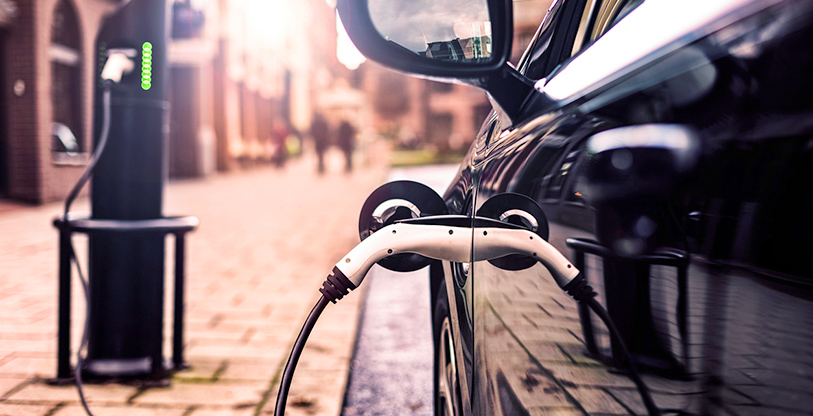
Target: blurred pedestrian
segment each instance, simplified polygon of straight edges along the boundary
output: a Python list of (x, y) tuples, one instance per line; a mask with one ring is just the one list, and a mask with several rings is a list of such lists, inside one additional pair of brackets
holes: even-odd
[(275, 119), (272, 124), (271, 139), (273, 147), (273, 161), (276, 167), (280, 168), (283, 167), (287, 160), (288, 154), (286, 142), (290, 134), (290, 130), (287, 127), (285, 122), (280, 119)]
[(329, 127), (325, 119), (320, 113), (316, 113), (311, 124), (310, 133), (313, 139), (318, 161), (317, 171), (321, 174), (325, 172), (324, 158), (324, 154), (329, 144)]
[(356, 130), (350, 122), (344, 119), (339, 126), (338, 135), (338, 145), (344, 153), (346, 161), (345, 164), (345, 172), (352, 172), (352, 156), (355, 145), (356, 134)]

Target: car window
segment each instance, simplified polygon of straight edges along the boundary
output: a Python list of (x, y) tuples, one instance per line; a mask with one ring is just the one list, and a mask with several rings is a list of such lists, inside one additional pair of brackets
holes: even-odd
[[(560, 28), (568, 26), (570, 22), (564, 17), (572, 12), (576, 8), (572, 6), (580, 0), (569, 1), (563, 0), (553, 2), (539, 27), (535, 36), (528, 49), (519, 63), (518, 67), (520, 72), (532, 79), (539, 79), (545, 76), (548, 72), (548, 68), (553, 68), (558, 62), (558, 57), (554, 57), (554, 49), (559, 50), (558, 45), (554, 45), (554, 34), (559, 32)], [(558, 43), (561, 43), (562, 37), (557, 36)]]
[(567, 59), (577, 54), (605, 33), (633, 9), (643, 2), (643, 0), (565, 0), (554, 3), (540, 26), (532, 43), (519, 65), (520, 71), (533, 80), (547, 77), (558, 66)]
[[(597, 0), (588, 0), (582, 12), (577, 33), (574, 42), (571, 54), (571, 56), (579, 52), (585, 44), (585, 40), (589, 38), (589, 29), (594, 20), (593, 18), (597, 7), (601, 5), (601, 1)], [(605, 5), (610, 2), (604, 2)]]
[(595, 15), (589, 23), (589, 35), (582, 39), (581, 47), (577, 50), (574, 49), (573, 55), (582, 50), (603, 35), (632, 10), (643, 2), (643, 0), (608, 0), (603, 2), (599, 8), (595, 11)]

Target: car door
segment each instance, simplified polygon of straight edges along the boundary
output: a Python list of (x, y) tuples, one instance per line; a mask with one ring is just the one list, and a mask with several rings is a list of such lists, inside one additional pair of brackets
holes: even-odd
[[(530, 229), (567, 255), (595, 289), (632, 354), (628, 360), (617, 342), (607, 343), (606, 331), (559, 289), (547, 271), (528, 258), (508, 257), (470, 264), (436, 263), (432, 275), (436, 325), (437, 366), (438, 414), (646, 414), (628, 379), (606, 373), (604, 364), (624, 370), (629, 359), (646, 370), (661, 413), (712, 414), (806, 414), (813, 405), (809, 340), (813, 338), (813, 281), (806, 261), (813, 249), (810, 182), (813, 147), (813, 58), (813, 3), (788, 0), (626, 0), (563, 0), (555, 2), (517, 66), (508, 64), (511, 1), (495, 0), (484, 3), (489, 18), (476, 28), (492, 27), (491, 35), (467, 38), (470, 45), (492, 45), (473, 54), (428, 54), (437, 42), (412, 29), (405, 38), (418, 41), (414, 47), (376, 28), (394, 28), (393, 19), (380, 26), (373, 23), (365, 1), (336, 3), (353, 41), (368, 57), (408, 73), (483, 87), (495, 106), (444, 199), (449, 213), (472, 217), (472, 253), (479, 253), (487, 230), (474, 228), (485, 217)], [(412, 23), (451, 27), (456, 18), (434, 9), (435, 20), (416, 12)], [(396, 10), (428, 9), (438, 2), (406, 0)], [(449, 46), (462, 45), (457, 34), (438, 40)], [(451, 13), (469, 23), (468, 10), (476, 1), (462, 5), (466, 13)], [(462, 6), (453, 0), (440, 8)]]
[[(473, 414), (513, 415), (533, 413), (545, 408), (571, 407), (572, 398), (556, 384), (546, 363), (538, 362), (538, 357), (556, 357), (564, 362), (580, 352), (579, 322), (568, 317), (577, 307), (556, 285), (548, 272), (538, 263), (521, 270), (492, 262), (475, 262), (470, 266), (469, 275), (473, 332), (473, 374), (471, 382)], [(606, 128), (610, 122), (560, 109), (547, 110), (540, 104), (541, 112), (512, 124), (500, 119), (493, 120), (493, 134), (479, 140), (473, 163), (475, 197), (471, 212), (526, 226), (545, 235), (549, 225), (551, 238), (560, 240), (556, 245), (562, 248), (565, 237), (592, 237), (593, 213), (584, 203), (571, 179), (579, 168), (584, 142), (593, 132)], [(539, 80), (550, 74), (564, 61), (580, 51), (591, 39), (590, 30), (610, 7), (622, 6), (625, 2), (573, 0), (554, 2), (518, 66), (523, 73)], [(541, 219), (517, 212), (512, 194), (521, 194), (542, 204), (545, 216)], [(574, 335), (561, 339), (549, 339), (551, 333), (535, 326), (539, 314), (558, 318), (557, 323)], [(472, 244), (477, 245), (481, 235), (475, 230)]]
[[(790, 316), (809, 316), (812, 310), (808, 271), (803, 271), (798, 247), (811, 247), (801, 239), (797, 230), (810, 228), (809, 216), (799, 214), (809, 199), (790, 190), (812, 175), (801, 160), (810, 160), (809, 131), (802, 134), (788, 122), (754, 129), (747, 112), (740, 114), (750, 94), (767, 97), (758, 106), (783, 106), (761, 112), (761, 117), (778, 117), (777, 113), (796, 114), (799, 108), (811, 108), (788, 89), (782, 93), (793, 100), (770, 100), (777, 92), (762, 70), (810, 37), (809, 26), (783, 39), (782, 52), (744, 57), (725, 44), (722, 35), (751, 30), (772, 37), (778, 27), (794, 27), (786, 19), (795, 13), (791, 2), (743, 21), (714, 37), (685, 45), (659, 63), (641, 64), (642, 71), (599, 92), (588, 93), (589, 88), (569, 86), (554, 106), (543, 103), (533, 115), (501, 130), (473, 164), (475, 196), (471, 212), (506, 194), (519, 193), (532, 199), (543, 208), (550, 230), (550, 242), (574, 261), (598, 291), (600, 301), (618, 318), (617, 325), (633, 350), (637, 363), (666, 378), (658, 380), (664, 391), (683, 392), (669, 401), (699, 414), (791, 414), (810, 405), (800, 389), (809, 391), (810, 380), (798, 377), (807, 370), (791, 371), (794, 365), (806, 366), (805, 360), (787, 352), (802, 348), (798, 337), (809, 337), (813, 328), (807, 318), (791, 330), (784, 321)], [(595, 382), (595, 385), (579, 384), (579, 372), (599, 362), (624, 367), (604, 331), (553, 283), (551, 276), (539, 264), (526, 269), (510, 270), (485, 261), (470, 265), (469, 280), (473, 282), (473, 395), (474, 414), (535, 414), (566, 409), (584, 413), (630, 412), (640, 404), (606, 383), (624, 383), (615, 378)], [(704, 145), (715, 149), (698, 171), (681, 178), (681, 184), (661, 176), (666, 169), (652, 170), (653, 182), (659, 187), (627, 197), (625, 203), (587, 204), (585, 201), (589, 138), (621, 126), (663, 126), (664, 123), (703, 129)], [(519, 67), (528, 77), (541, 80), (554, 93), (573, 74), (565, 72), (586, 61), (581, 55), (567, 62), (574, 65), (563, 70), (546, 60), (555, 49), (557, 35), (543, 26)], [(579, 21), (570, 52), (579, 55), (638, 4), (636, 3), (583, 2), (585, 14), (594, 17)], [(655, 252), (643, 247), (650, 243), (608, 236), (607, 233), (626, 234), (625, 226), (637, 227), (634, 232), (644, 235), (658, 228), (658, 246), (668, 250)], [(800, 384), (781, 392), (777, 382), (783, 373)], [(797, 87), (810, 91), (811, 84), (791, 75)], [(745, 82), (756, 89), (746, 93), (734, 85)], [(748, 391), (747, 404), (737, 399), (736, 392)], [(771, 343), (758, 340), (760, 333), (771, 334)], [(763, 307), (777, 313), (758, 317)], [(599, 67), (585, 75), (611, 72)], [(628, 67), (646, 60), (613, 64)], [(627, 165), (621, 156), (615, 161), (620, 168)], [(768, 370), (762, 360), (777, 366), (775, 370)], [(771, 25), (775, 31), (767, 35), (763, 27)], [(475, 229), (474, 245), (481, 236)]]
[[(579, 405), (583, 400), (605, 402), (601, 409), (611, 409), (618, 404), (600, 392), (589, 391), (594, 397), (584, 398), (585, 391), (563, 383), (562, 373), (572, 371), (567, 365), (590, 363), (584, 357), (585, 349), (597, 359), (614, 356), (607, 331), (594, 324), (587, 310), (574, 302), (554, 283), (550, 273), (539, 264), (524, 269), (510, 270), (488, 262), (477, 262), (471, 266), (470, 278), (473, 282), (474, 372), (472, 391), (475, 414), (532, 414), (551, 409), (587, 410)], [(589, 138), (596, 133), (619, 126), (619, 120), (604, 112), (584, 112), (596, 99), (575, 95), (566, 96), (568, 102), (581, 102), (578, 106), (540, 104), (534, 115), (500, 131), (498, 138), (490, 141), (475, 166), (475, 195), (473, 212), (478, 213), (485, 206), (507, 194), (521, 194), (535, 201), (543, 210), (549, 233), (548, 241), (568, 256), (587, 274), (594, 277), (607, 273), (624, 274), (636, 266), (622, 262), (606, 266), (602, 258), (587, 255), (577, 259), (568, 241), (592, 242), (597, 239), (596, 210), (585, 202), (582, 175), (586, 163), (585, 150)], [(525, 75), (541, 83), (557, 79), (561, 64), (588, 47), (639, 5), (640, 1), (573, 1), (555, 5), (551, 10), (561, 15), (544, 22), (519, 66)], [(649, 343), (638, 348), (656, 352), (649, 358), (666, 367), (676, 365), (670, 354)], [(507, 215), (512, 207), (506, 206), (501, 219), (535, 228), (542, 226)], [(613, 293), (635, 291), (634, 279)], [(633, 324), (650, 321), (647, 316), (630, 320)], [(628, 314), (640, 316), (641, 310), (629, 309)], [(603, 294), (602, 281), (592, 281)], [(621, 322), (622, 330), (631, 331), (627, 323)], [(474, 244), (478, 244), (479, 234), (475, 229)], [(597, 330), (585, 334), (591, 326)], [(607, 304), (605, 295), (600, 301)]]

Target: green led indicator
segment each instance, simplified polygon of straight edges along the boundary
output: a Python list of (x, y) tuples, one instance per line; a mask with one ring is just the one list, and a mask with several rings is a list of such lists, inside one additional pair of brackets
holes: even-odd
[(148, 90), (151, 88), (152, 56), (152, 51), (153, 45), (149, 42), (144, 42), (142, 45), (142, 52), (141, 75), (141, 86), (143, 90)]

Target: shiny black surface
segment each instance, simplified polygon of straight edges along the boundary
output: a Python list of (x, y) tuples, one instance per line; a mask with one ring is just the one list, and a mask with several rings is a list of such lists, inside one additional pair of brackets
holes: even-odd
[[(455, 182), (444, 196), (450, 213), (471, 215), (489, 198), (507, 192), (523, 194), (540, 203), (550, 223), (550, 242), (576, 262), (576, 252), (565, 243), (568, 238), (582, 239), (606, 250), (584, 253), (584, 272), (615, 319), (642, 367), (660, 405), (697, 414), (809, 414), (813, 400), (813, 273), (807, 261), (813, 251), (813, 82), (813, 19), (809, 2), (780, 2), (772, 6), (748, 2), (735, 14), (695, 40), (674, 43), (675, 47), (657, 57), (627, 62), (599, 82), (581, 86), (565, 97), (526, 99), (523, 115), (509, 130), (494, 113), (485, 123)], [(561, 295), (540, 267), (510, 272), (480, 261), (470, 265), (443, 265), (455, 313), (452, 320), (460, 340), (458, 355), (467, 370), (460, 377), (474, 414), (539, 414), (570, 409), (577, 413), (642, 413), (639, 400), (623, 381), (582, 377), (579, 368), (595, 369), (596, 361), (583, 359), (584, 335), (576, 304)], [(624, 126), (665, 124), (690, 127), (700, 138), (698, 159), (690, 170), (665, 173), (667, 159), (656, 151), (636, 149), (611, 156), (601, 166), (585, 148), (593, 134)], [(619, 364), (602, 326), (587, 317), (595, 336), (598, 361), (610, 366)], [(619, 198), (590, 199), (590, 191), (600, 178), (622, 178)], [(672, 253), (690, 260), (685, 269), (651, 260), (655, 254)], [(550, 86), (582, 57), (576, 55), (548, 78)], [(536, 78), (548, 73), (532, 74), (533, 46), (518, 67)], [(611, 404), (590, 400), (587, 393), (610, 397)], [(546, 26), (536, 36), (552, 36)]]

